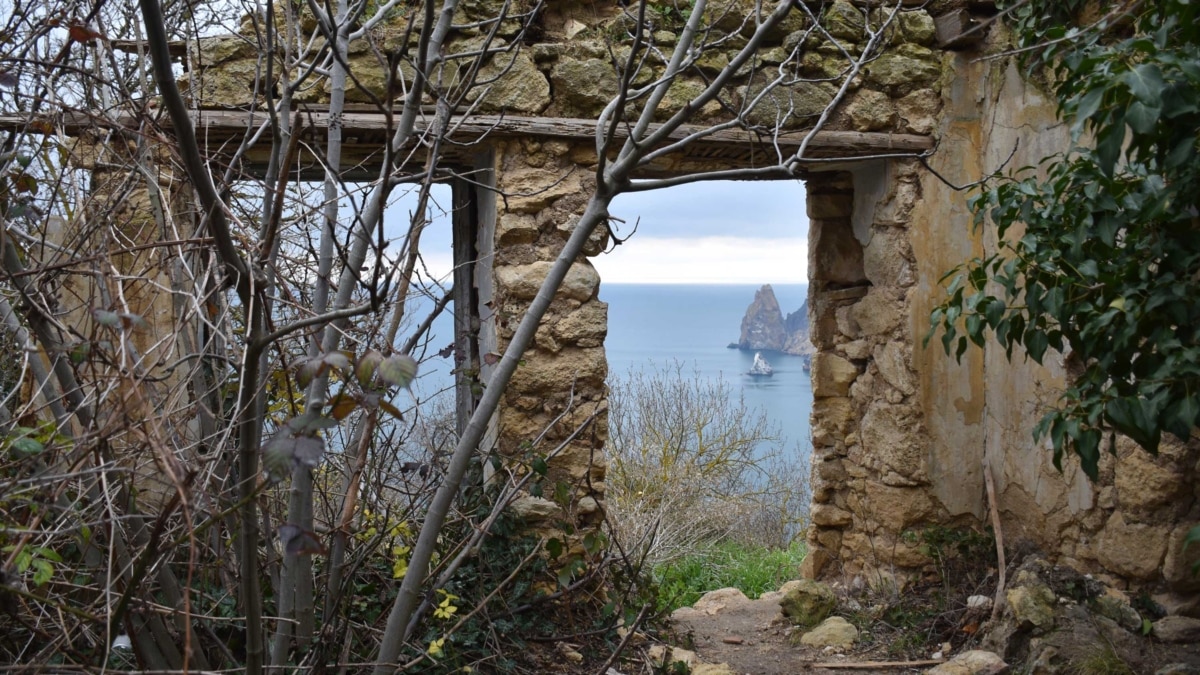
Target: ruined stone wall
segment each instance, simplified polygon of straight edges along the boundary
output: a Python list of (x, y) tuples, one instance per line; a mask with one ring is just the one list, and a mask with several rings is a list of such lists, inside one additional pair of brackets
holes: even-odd
[[(603, 500), (606, 465), (602, 446), (607, 438), (606, 361), (603, 341), (607, 334), (607, 304), (597, 299), (600, 277), (590, 262), (581, 258), (572, 266), (523, 360), (510, 382), (498, 414), (498, 449), (504, 457), (525, 460), (563, 448), (548, 461), (550, 486), (563, 482), (574, 489), (566, 514), (549, 497), (524, 496), (514, 507), (535, 524), (553, 524), (566, 515), (577, 527), (595, 527), (600, 521), (599, 500)], [(522, 139), (499, 144), (496, 149), (497, 187), (507, 197), (496, 215), (494, 234), (494, 316), (482, 318), (495, 324), (499, 350), (503, 350), (563, 246), (595, 185), (594, 153), (561, 141)], [(585, 247), (585, 255), (598, 255), (607, 244), (607, 235), (601, 227)]]
[[(1070, 379), (1061, 356), (1040, 368), (1016, 349), (1010, 362), (1000, 346), (989, 342), (985, 350), (969, 349), (960, 363), (945, 355), (936, 339), (924, 350), (918, 344), (928, 329), (928, 314), (940, 297), (938, 278), (966, 258), (994, 253), (994, 233), (973, 231), (964, 193), (950, 188), (929, 172), (920, 172), (916, 186), (922, 194), (910, 213), (910, 242), (918, 275), (905, 328), (913, 342), (913, 367), (928, 436), (924, 454), (931, 498), (941, 522), (986, 522), (983, 469), (988, 466), (994, 478), (1005, 541), (1018, 546), (1027, 543), (1086, 571), (1110, 574), (1138, 588), (1167, 592), (1158, 598), (1170, 607), (1200, 588), (1200, 582), (1189, 567), (1200, 558), (1200, 550), (1184, 555), (1183, 542), (1188, 529), (1200, 522), (1197, 475), (1200, 445), (1165, 444), (1157, 459), (1126, 439), (1118, 439), (1118, 457), (1104, 457), (1100, 482), (1093, 486), (1072, 458), (1066, 458), (1062, 474), (1052, 466), (1049, 445), (1034, 442), (1030, 431)], [(947, 55), (947, 69), (955, 75), (943, 89), (944, 112), (938, 121), (939, 152), (930, 159), (930, 167), (957, 184), (969, 184), (1001, 168), (1030, 166), (1069, 147), (1068, 129), (1055, 118), (1055, 102), (1023, 75), (1014, 59), (979, 61), (976, 54)], [(995, 28), (984, 50), (1001, 51), (1010, 43), (1002, 27)]]
[[(972, 230), (964, 191), (950, 188), (915, 160), (885, 159), (814, 171), (806, 176), (809, 188), (811, 329), (817, 352), (813, 361), (813, 506), (806, 574), (900, 583), (930, 564), (911, 534), (933, 525), (981, 528), (986, 521), (985, 461), (995, 480), (1008, 541), (1026, 540), (1054, 555), (1145, 584), (1194, 589), (1181, 548), (1183, 532), (1198, 519), (1196, 450), (1167, 448), (1157, 460), (1123, 446), (1121, 460), (1106, 464), (1102, 484), (1094, 487), (1071, 465), (1062, 476), (1050, 466), (1048, 450), (1033, 443), (1029, 430), (1066, 381), (1063, 369), (1006, 360), (1000, 349), (968, 350), (960, 365), (935, 342), (923, 349), (929, 311), (942, 297), (938, 281), (948, 269), (987, 250), (988, 237)], [(953, 183), (966, 184), (998, 169), (1020, 139), (1011, 167), (1026, 165), (1065, 148), (1066, 132), (1055, 123), (1054, 104), (1023, 79), (1012, 59), (980, 61), (978, 55), (1007, 46), (1002, 29), (977, 51), (962, 53), (937, 48), (934, 17), (922, 7), (902, 12), (883, 55), (868, 65), (827, 129), (932, 134), (940, 144), (929, 165)], [(566, 514), (549, 500), (528, 496), (517, 507), (533, 520), (574, 519), (580, 525), (595, 524), (604, 490), (606, 304), (597, 301), (599, 278), (588, 260), (577, 261), (508, 390), (497, 418), (495, 441), (504, 456), (519, 458), (556, 448), (590, 415), (595, 421), (550, 463), (552, 478), (575, 486)], [(475, 277), (492, 314), (480, 317), (497, 350), (502, 349), (581, 212), (594, 183), (594, 145), (542, 138), (497, 139), (486, 143), (499, 192), (480, 239), (492, 262)], [(533, 116), (594, 118), (617, 90), (611, 55), (622, 56), (620, 7), (614, 2), (552, 3), (539, 20), (538, 38), (518, 51), (496, 56), (484, 70), (499, 77), (479, 102), (479, 111)], [(248, 36), (202, 41), (190, 77), (196, 104), (244, 106), (253, 102), (256, 49), (247, 48)], [(837, 44), (814, 40), (799, 65), (806, 76), (836, 76), (840, 50), (862, 50), (864, 13), (853, 3), (841, 1), (827, 4), (822, 21)], [(389, 98), (380, 55), (403, 34), (385, 24), (351, 50), (352, 102)], [(834, 95), (829, 82), (803, 82), (779, 92), (757, 122), (770, 123), (781, 108), (796, 112), (787, 125), (803, 129)], [(675, 84), (660, 111), (674, 113), (729, 58), (718, 48)], [(793, 16), (763, 50), (758, 72), (769, 72), (802, 37), (803, 22)], [(740, 14), (711, 16), (728, 49), (739, 47)], [(471, 51), (480, 45), (478, 29), (452, 34), (446, 53)], [(666, 51), (678, 38), (667, 14), (652, 37)], [(663, 164), (663, 172), (730, 168), (693, 159), (687, 164)], [(736, 103), (755, 93), (750, 72), (727, 99)], [(305, 89), (304, 100), (326, 102), (329, 89), (320, 83)], [(467, 6), (468, 19), (488, 13), (483, 2)], [(696, 119), (720, 119), (720, 106), (709, 106)], [(600, 234), (586, 253), (599, 254), (607, 238)], [(649, 81), (662, 66), (652, 61), (642, 80)], [(512, 25), (499, 33), (507, 41), (517, 34)], [(538, 448), (529, 444), (549, 427)]]

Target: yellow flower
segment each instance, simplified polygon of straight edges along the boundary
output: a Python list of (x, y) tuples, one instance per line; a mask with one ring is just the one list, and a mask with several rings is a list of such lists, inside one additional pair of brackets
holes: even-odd
[(431, 642), (427, 650), (427, 654), (433, 657), (440, 657), (443, 653), (442, 648), (445, 642), (445, 638), (439, 638)]

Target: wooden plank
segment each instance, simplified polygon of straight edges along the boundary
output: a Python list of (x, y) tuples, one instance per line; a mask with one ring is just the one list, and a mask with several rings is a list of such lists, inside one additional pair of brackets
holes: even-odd
[(985, 32), (977, 23), (968, 11), (964, 9), (957, 9), (935, 18), (936, 34), (939, 46), (950, 49), (966, 48), (979, 43), (985, 36)]
[[(135, 54), (139, 52), (139, 46), (144, 54), (148, 49), (147, 42), (129, 39), (115, 39), (110, 41), (111, 46), (116, 50)], [(185, 41), (179, 40), (168, 41), (168, 52), (172, 57), (181, 58), (187, 56), (187, 45)]]
[(809, 665), (814, 668), (830, 669), (859, 670), (924, 667), (935, 666), (945, 663), (945, 660), (926, 660), (895, 662), (880, 661), (860, 662), (835, 662), (813, 663)]
[[(454, 140), (468, 142), (486, 137), (517, 137), (522, 136), (587, 141), (594, 139), (596, 121), (587, 119), (511, 117), (490, 115), (474, 115), (454, 118)], [(823, 131), (814, 135), (808, 147), (814, 156), (851, 158), (871, 154), (923, 152), (933, 147), (933, 139), (923, 135), (873, 132)], [(268, 120), (267, 113), (229, 110), (199, 110), (191, 113), (200, 142), (214, 146), (240, 136)], [(724, 129), (697, 139), (691, 144), (692, 148), (767, 146), (776, 145), (790, 151), (800, 146), (808, 132), (803, 130), (781, 132), (774, 137), (741, 129)], [(49, 133), (52, 128), (73, 136), (97, 128), (137, 128), (137, 118), (127, 114), (107, 119), (78, 112), (40, 118), (36, 129)], [(347, 134), (385, 134), (389, 131), (386, 116), (380, 113), (346, 112), (341, 117), (343, 132)], [(304, 127), (322, 129), (329, 127), (331, 116), (326, 110), (303, 111)], [(29, 119), (23, 116), (0, 116), (0, 129), (19, 130), (28, 127)], [(670, 140), (676, 141), (704, 131), (707, 127), (700, 125), (686, 125), (671, 133)], [(627, 137), (627, 130), (621, 126), (616, 135), (620, 141)], [(652, 131), (660, 125), (652, 125)]]

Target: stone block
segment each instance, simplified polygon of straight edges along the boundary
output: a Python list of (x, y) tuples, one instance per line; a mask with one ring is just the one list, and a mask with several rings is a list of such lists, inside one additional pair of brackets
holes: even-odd
[(821, 25), (835, 38), (852, 41), (863, 40), (866, 23), (866, 18), (861, 10), (845, 0), (836, 0), (821, 17)]
[(801, 564), (801, 576), (806, 579), (814, 579), (821, 575), (825, 568), (831, 560), (832, 556), (829, 550), (823, 548), (810, 546), (809, 550)]
[(749, 603), (749, 599), (740, 589), (730, 587), (710, 591), (704, 594), (693, 604), (693, 608), (708, 615), (712, 615), (731, 606)]
[(1141, 579), (1150, 579), (1157, 575), (1166, 550), (1168, 531), (1166, 527), (1127, 522), (1124, 514), (1119, 510), (1111, 516), (1098, 537), (1097, 558), (1103, 566), (1114, 572)]
[(919, 89), (927, 88), (936, 83), (942, 73), (940, 61), (934, 53), (927, 49), (913, 45), (904, 45), (912, 49), (885, 53), (867, 67), (866, 82), (883, 87), (896, 94), (903, 96)]
[(881, 377), (890, 385), (906, 396), (914, 394), (916, 390), (915, 378), (909, 366), (909, 347), (902, 343), (894, 341), (875, 348), (874, 357), (875, 363)]
[(612, 65), (602, 58), (575, 58), (562, 56), (551, 70), (550, 79), (555, 96), (554, 105), (559, 114), (577, 117), (594, 118), (600, 113), (611, 98), (616, 95), (619, 87), (618, 79)]
[(1164, 642), (1194, 645), (1200, 643), (1200, 619), (1180, 616), (1167, 616), (1153, 623), (1152, 633), (1155, 637)]
[(868, 89), (860, 89), (850, 100), (846, 106), (846, 112), (853, 124), (855, 130), (867, 132), (890, 129), (896, 124), (898, 117), (895, 106), (890, 97), (883, 93)]
[(1200, 591), (1200, 575), (1194, 571), (1200, 563), (1200, 544), (1194, 543), (1188, 547), (1186, 541), (1188, 533), (1192, 527), (1200, 526), (1199, 522), (1186, 522), (1172, 530), (1168, 538), (1168, 542), (1162, 568), (1163, 576), (1173, 590), (1193, 592)]
[(892, 227), (876, 227), (872, 233), (870, 243), (864, 248), (863, 255), (864, 274), (875, 287), (903, 287), (911, 285), (915, 280), (912, 264), (909, 259), (911, 252), (907, 231)]
[(854, 412), (851, 399), (847, 398), (822, 398), (814, 401), (812, 419), (814, 428), (820, 426), (828, 433), (843, 437), (848, 432), (854, 417)]
[(768, 127), (782, 126), (788, 128), (794, 128), (806, 122), (808, 118), (820, 115), (832, 101), (837, 91), (836, 87), (828, 82), (801, 81), (792, 84), (777, 86), (764, 96), (758, 97), (768, 85), (769, 81), (765, 76), (759, 76), (744, 89), (743, 104), (758, 98), (757, 105), (744, 115), (751, 123)]
[(848, 319), (856, 329), (855, 333), (864, 336), (880, 335), (889, 333), (899, 325), (902, 316), (903, 304), (876, 289), (872, 289), (867, 296), (851, 307), (848, 311)]
[(608, 370), (603, 348), (588, 349), (564, 349), (556, 354), (533, 353), (527, 354), (524, 363), (516, 368), (508, 388), (518, 395), (543, 396), (558, 392), (568, 391), (575, 384), (577, 392), (602, 387)]
[(831, 460), (821, 461), (816, 464), (816, 471), (819, 478), (823, 481), (833, 483), (837, 483), (845, 480), (848, 476), (842, 459), (831, 459)]
[(820, 648), (831, 647), (837, 649), (844, 649), (852, 647), (857, 640), (858, 636), (858, 629), (840, 616), (831, 616), (801, 637), (801, 643), (808, 646)]
[(863, 248), (855, 237), (848, 220), (839, 219), (831, 220), (821, 220), (815, 219), (810, 221), (809, 240), (809, 262), (808, 266), (811, 282), (826, 282), (844, 285), (856, 285), (866, 281), (863, 263)]
[(1009, 609), (1020, 630), (1032, 631), (1036, 634), (1040, 634), (1053, 628), (1055, 624), (1054, 612), (1056, 604), (1056, 598), (1052, 590), (1034, 574), (1023, 570), (1018, 575), (1013, 587), (1006, 591), (1006, 597)]
[(837, 599), (831, 587), (818, 581), (805, 579), (787, 582), (781, 589), (783, 596), (780, 602), (782, 612), (795, 626), (808, 627), (816, 626), (832, 614), (837, 605)]
[(941, 107), (941, 99), (934, 90), (926, 88), (914, 91), (900, 98), (896, 103), (897, 111), (901, 121), (902, 131), (918, 134), (931, 134), (937, 127), (937, 117)]
[[(599, 223), (589, 236), (582, 250), (583, 256), (594, 257), (605, 251), (609, 242), (610, 232), (608, 226), (604, 223)], [(580, 220), (578, 216), (572, 216), (555, 225), (556, 229), (566, 239), (573, 233)]]
[(498, 218), (495, 230), (496, 241), (499, 246), (511, 246), (531, 243), (537, 240), (539, 232), (535, 219), (532, 215), (505, 213)]
[(513, 515), (529, 523), (534, 523), (561, 516), (563, 511), (556, 503), (543, 498), (526, 495), (513, 500), (508, 508)]
[(955, 656), (947, 662), (926, 671), (926, 675), (999, 675), (1009, 671), (1009, 666), (1001, 657), (991, 652), (980, 650), (970, 650)]
[(865, 491), (870, 518), (879, 522), (891, 533), (899, 533), (913, 525), (920, 523), (933, 513), (933, 503), (926, 489), (915, 487), (895, 487), (871, 481), (866, 485)]
[(1135, 445), (1132, 441), (1122, 439), (1118, 444), (1121, 451), (1115, 472), (1115, 483), (1118, 505), (1121, 510), (1144, 514), (1173, 503), (1192, 488), (1184, 476), (1175, 472), (1169, 459), (1161, 456), (1156, 458)]
[(483, 97), (477, 111), (485, 113), (505, 112), (509, 114), (535, 115), (541, 113), (551, 102), (550, 85), (546, 77), (524, 51), (495, 54), (479, 71), (478, 81), (488, 83), (473, 88), (468, 92), (467, 99), (474, 102)]
[(500, 177), (504, 194), (503, 200), (509, 213), (538, 213), (562, 197), (579, 195), (583, 189), (583, 172), (578, 170), (558, 170), (533, 167), (507, 169)]
[(828, 352), (819, 352), (812, 356), (811, 370), (813, 394), (815, 398), (844, 397), (848, 395), (851, 385), (859, 373), (858, 369), (854, 364), (847, 360)]
[[(502, 267), (495, 270), (497, 286), (513, 298), (520, 300), (532, 300), (537, 294), (554, 264), (545, 260), (524, 265)], [(560, 296), (583, 302), (594, 297), (600, 282), (599, 275), (591, 264), (581, 260), (573, 264), (567, 274), (559, 290)]]
[(854, 360), (864, 360), (871, 356), (872, 350), (870, 343), (864, 340), (856, 340), (839, 345), (838, 348), (847, 359)]
[(554, 325), (553, 332), (564, 343), (582, 347), (599, 347), (607, 334), (607, 316), (608, 304), (597, 300), (584, 303), (577, 309), (566, 314)]
[(923, 448), (909, 415), (904, 409), (898, 406), (876, 403), (866, 413), (861, 420), (859, 432), (867, 459), (880, 465), (881, 470), (890, 469), (903, 480), (888, 480), (889, 484), (909, 484), (923, 479), (927, 473)]
[(936, 38), (936, 25), (934, 20), (926, 10), (922, 9), (901, 12), (898, 18), (900, 33), (905, 41), (911, 42), (931, 47)]
[(823, 527), (843, 527), (849, 525), (852, 521), (852, 514), (844, 510), (830, 504), (819, 504), (812, 507), (811, 518), (813, 524)]

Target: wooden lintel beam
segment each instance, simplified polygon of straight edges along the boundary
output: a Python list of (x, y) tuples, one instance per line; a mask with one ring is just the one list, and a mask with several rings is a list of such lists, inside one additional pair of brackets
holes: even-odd
[[(486, 137), (527, 137), (555, 138), (585, 142), (594, 139), (596, 121), (587, 119), (471, 115), (454, 119), (453, 127), (456, 140), (469, 141)], [(852, 158), (865, 155), (926, 152), (934, 146), (933, 138), (921, 135), (875, 132), (823, 131), (814, 135), (807, 146), (815, 156)], [(202, 110), (191, 113), (198, 137), (220, 142), (235, 138), (264, 123), (268, 118), (266, 113), (228, 110)], [(70, 113), (56, 118), (46, 117), (30, 127), (29, 118), (18, 116), (0, 116), (0, 129), (15, 130), (24, 128), (75, 135), (100, 127), (137, 127), (133, 115), (104, 119), (80, 113)], [(777, 146), (790, 152), (800, 146), (808, 134), (805, 130), (782, 131), (775, 135), (756, 133), (742, 129), (724, 129), (697, 138), (688, 147)], [(341, 117), (342, 133), (388, 133), (387, 117), (380, 113), (346, 112)], [(331, 115), (325, 111), (301, 112), (304, 126), (319, 129), (328, 128)], [(670, 134), (673, 141), (704, 132), (706, 125), (687, 125)], [(618, 128), (618, 138), (623, 139), (626, 130)]]
[(962, 9), (956, 9), (935, 18), (935, 26), (938, 45), (947, 49), (957, 49), (968, 48), (980, 43), (986, 35), (981, 24), (974, 19), (969, 11)]

